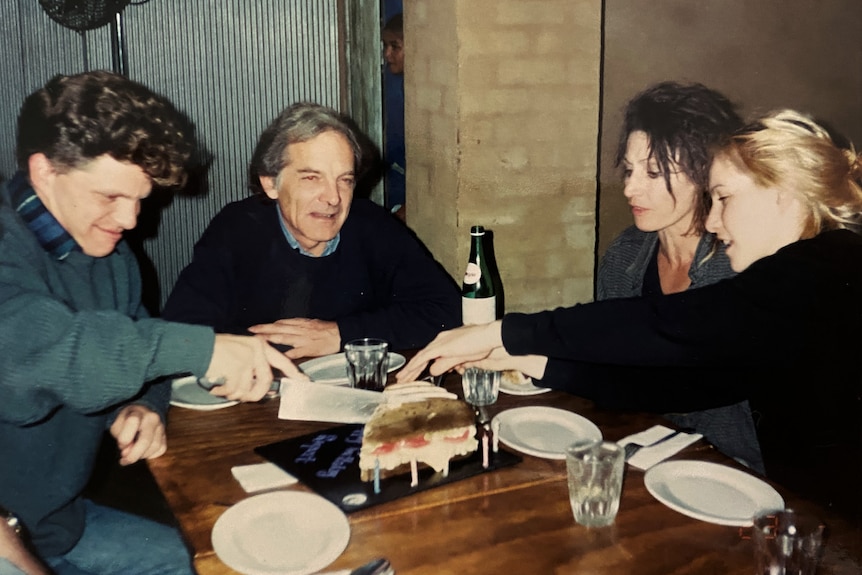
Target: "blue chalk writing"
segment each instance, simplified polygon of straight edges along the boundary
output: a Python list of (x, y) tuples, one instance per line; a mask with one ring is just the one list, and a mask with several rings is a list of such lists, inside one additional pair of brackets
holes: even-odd
[(348, 448), (333, 460), (328, 470), (320, 470), (315, 474), (319, 477), (332, 478), (336, 477), (345, 469), (354, 462), (360, 449), (361, 448), (355, 447)]
[(294, 461), (298, 463), (310, 463), (316, 461), (316, 454), (325, 443), (335, 441), (338, 437), (335, 435), (320, 434), (322, 435), (315, 436), (310, 443), (303, 444), (300, 446), (304, 451)]

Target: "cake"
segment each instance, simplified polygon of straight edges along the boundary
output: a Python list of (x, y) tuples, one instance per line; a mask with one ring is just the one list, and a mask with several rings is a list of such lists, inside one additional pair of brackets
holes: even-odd
[(449, 462), (454, 458), (469, 455), (477, 450), (478, 442), (476, 438), (475, 415), (471, 407), (449, 392), (425, 382), (412, 382), (389, 386), (383, 391), (385, 400), (377, 407), (364, 427), (359, 463), (362, 481), (373, 481), (377, 470), (377, 479), (412, 471), (413, 477), (412, 484), (416, 485), (416, 468), (420, 463), (429, 466), (438, 472), (448, 474)]
[(532, 384), (532, 380), (521, 372), (517, 370), (505, 370), (501, 372), (501, 383), (516, 387), (519, 386), (527, 386)]

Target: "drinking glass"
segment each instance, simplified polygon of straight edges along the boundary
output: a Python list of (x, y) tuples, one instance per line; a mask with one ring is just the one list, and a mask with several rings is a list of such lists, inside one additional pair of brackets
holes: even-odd
[(755, 559), (758, 575), (815, 575), (821, 551), (825, 526), (813, 516), (799, 514), (790, 509), (763, 512), (753, 519), (752, 538), (754, 542)]
[(465, 401), (470, 404), (476, 407), (482, 407), (491, 405), (497, 401), (499, 392), (500, 380), (501, 375), (499, 371), (490, 371), (472, 367), (466, 369), (462, 376), (462, 383)]
[(352, 388), (382, 391), (387, 381), (388, 367), (388, 350), (389, 344), (385, 340), (370, 338), (362, 338), (345, 343), (344, 347), (347, 364), (347, 374)]
[(624, 450), (616, 442), (600, 441), (574, 443), (566, 449), (567, 472), (570, 501), (575, 521), (587, 527), (604, 527), (612, 524), (618, 512), (624, 471)]

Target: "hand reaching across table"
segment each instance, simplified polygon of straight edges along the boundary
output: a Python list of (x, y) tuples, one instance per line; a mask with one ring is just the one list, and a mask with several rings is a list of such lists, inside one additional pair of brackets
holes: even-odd
[(467, 362), (474, 362), (487, 358), (493, 350), (502, 347), (501, 330), (500, 320), (487, 324), (466, 326), (442, 332), (435, 337), (430, 344), (418, 352), (396, 376), (398, 381), (409, 381), (416, 380), (429, 363), (431, 375), (439, 375)]
[(543, 378), (548, 359), (546, 356), (538, 355), (511, 355), (501, 346), (493, 350), (486, 358), (476, 361), (467, 361), (455, 368), (460, 372), (469, 367), (474, 367), (485, 370), (494, 371), (501, 371), (514, 370), (532, 378), (539, 379)]

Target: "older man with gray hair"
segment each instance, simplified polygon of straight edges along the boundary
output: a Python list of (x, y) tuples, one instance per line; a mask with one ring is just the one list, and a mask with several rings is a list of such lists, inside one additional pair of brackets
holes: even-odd
[(164, 309), (164, 319), (208, 325), (218, 330), (238, 334), (253, 333), (287, 349), (288, 358), (320, 356), (338, 352), (346, 341), (364, 336), (388, 340), (391, 349), (417, 348), (427, 344), (438, 332), (460, 324), (460, 301), (457, 286), (408, 228), (381, 207), (366, 199), (354, 199), (354, 190), (363, 158), (362, 148), (348, 119), (329, 107), (300, 102), (285, 109), (263, 132), (252, 157), (249, 182), (253, 196), (226, 206), (215, 216), (195, 247), (193, 260), (180, 275)]

